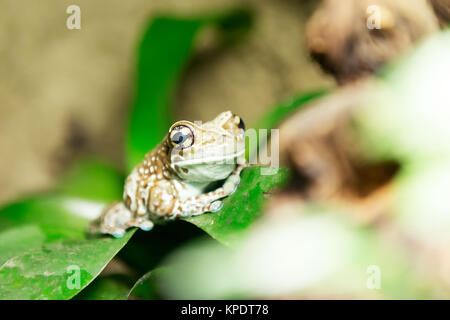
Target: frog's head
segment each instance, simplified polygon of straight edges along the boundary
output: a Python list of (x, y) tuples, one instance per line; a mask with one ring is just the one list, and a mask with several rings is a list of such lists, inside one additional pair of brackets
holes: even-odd
[(171, 126), (168, 136), (168, 141), (171, 146), (169, 156), (172, 168), (183, 180), (197, 182), (207, 182), (221, 180), (227, 177), (233, 170), (236, 166), (237, 160), (243, 158), (245, 151), (244, 123), (240, 117), (229, 111), (220, 114), (214, 119), (205, 123), (195, 123), (188, 121), (178, 121)]

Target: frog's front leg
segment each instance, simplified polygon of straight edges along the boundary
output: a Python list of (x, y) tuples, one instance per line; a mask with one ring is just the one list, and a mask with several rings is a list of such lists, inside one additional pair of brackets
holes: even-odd
[(220, 210), (223, 206), (221, 199), (234, 193), (238, 186), (240, 181), (240, 174), (245, 165), (239, 165), (227, 179), (222, 186), (210, 192), (198, 196), (192, 197), (182, 200), (176, 200), (170, 217), (185, 217), (199, 215), (208, 212), (215, 212)]
[(247, 166), (245, 164), (241, 164), (237, 166), (233, 172), (226, 180), (223, 186), (226, 195), (230, 195), (234, 193), (236, 190), (240, 182), (240, 175), (241, 171)]

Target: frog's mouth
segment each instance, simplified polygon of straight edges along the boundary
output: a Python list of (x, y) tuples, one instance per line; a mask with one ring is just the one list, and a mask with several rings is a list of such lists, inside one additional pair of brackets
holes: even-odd
[(174, 155), (171, 160), (172, 164), (183, 165), (183, 166), (200, 164), (205, 163), (226, 163), (228, 164), (235, 163), (230, 160), (236, 159), (242, 156), (245, 152), (245, 148), (243, 148), (243, 149), (235, 153), (229, 154), (230, 155), (212, 156), (205, 156), (197, 158), (189, 159), (185, 159), (178, 155)]

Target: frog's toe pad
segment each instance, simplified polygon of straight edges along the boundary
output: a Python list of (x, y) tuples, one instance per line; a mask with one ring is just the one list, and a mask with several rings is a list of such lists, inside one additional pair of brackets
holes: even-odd
[(213, 202), (210, 205), (210, 212), (216, 212), (220, 210), (223, 206), (223, 202), (219, 200), (217, 200)]
[(115, 230), (112, 234), (113, 237), (116, 238), (122, 238), (125, 233), (125, 230), (121, 230), (123, 229), (119, 230)]
[(149, 221), (144, 221), (146, 222), (141, 223), (139, 226), (140, 229), (144, 231), (148, 231), (152, 230), (154, 225), (153, 222)]

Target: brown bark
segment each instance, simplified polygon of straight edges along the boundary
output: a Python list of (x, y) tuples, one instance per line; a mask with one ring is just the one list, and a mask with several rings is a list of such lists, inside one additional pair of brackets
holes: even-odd
[(432, 5), (436, 15), (438, 18), (440, 23), (443, 27), (448, 25), (450, 22), (450, 0), (430, 0), (431, 5)]
[(334, 93), (321, 99), (314, 101), (281, 124), (279, 137), (280, 165), (290, 167), (293, 172), (291, 183), (278, 195), (273, 199), (274, 203), (281, 199), (283, 203), (289, 203), (290, 198), (299, 207), (299, 203), (328, 201), (326, 203), (335, 203), (339, 207), (344, 207), (349, 211), (354, 214), (357, 219), (365, 222), (372, 221), (384, 213), (389, 209), (391, 181), (398, 169), (398, 164), (394, 162), (375, 162), (367, 158), (363, 149), (359, 143), (352, 125), (352, 118), (355, 112), (377, 87), (373, 81), (362, 81), (339, 89)]
[[(333, 75), (340, 84), (347, 83), (371, 74), (409, 48), (414, 42), (439, 29), (438, 21), (429, 3), (425, 0), (398, 0), (394, 1), (386, 0), (324, 0), (308, 23), (307, 30), (307, 42), (311, 56), (318, 62), (325, 71)], [(376, 6), (379, 10), (379, 29), (368, 29), (367, 20), (373, 21), (374, 11), (369, 10), (370, 6)], [(436, 5), (445, 2), (435, 0)]]

